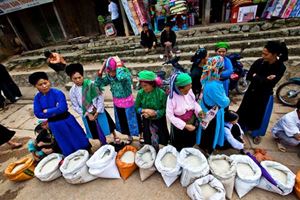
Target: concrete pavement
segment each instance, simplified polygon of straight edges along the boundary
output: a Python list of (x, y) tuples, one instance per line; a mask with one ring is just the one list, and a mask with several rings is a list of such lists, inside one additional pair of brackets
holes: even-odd
[[(186, 193), (186, 189), (181, 186), (178, 180), (169, 188), (166, 187), (159, 173), (157, 173), (144, 182), (140, 182), (138, 170), (126, 181), (118, 180), (98, 179), (92, 182), (80, 185), (69, 185), (62, 177), (54, 181), (48, 183), (40, 182), (37, 178), (21, 183), (15, 183), (8, 180), (1, 174), (0, 177), (0, 199), (6, 200), (15, 199), (19, 200), (46, 199), (66, 199), (105, 199), (120, 200), (131, 199), (129, 200), (151, 199), (155, 200), (162, 199), (174, 200), (183, 199), (189, 199)], [(34, 88), (21, 88), (24, 95), (22, 99), (15, 104), (8, 105), (7, 109), (0, 111), (0, 123), (12, 129), (16, 130), (16, 135), (17, 139), (25, 143), (29, 138), (34, 137), (33, 130), (36, 124), (37, 120), (34, 116), (32, 110), (32, 98), (35, 92)], [(285, 153), (278, 151), (276, 144), (272, 138), (269, 131), (272, 126), (278, 118), (293, 109), (275, 103), (271, 121), (269, 127), (268, 133), (263, 139), (261, 145), (254, 145), (247, 135), (247, 149), (250, 150), (257, 147), (266, 149), (273, 159), (288, 166), (295, 174), (300, 168), (300, 163), (296, 152), (300, 149), (294, 148), (290, 149)], [(3, 171), (9, 163), (27, 154), (26, 145), (22, 148), (18, 150), (10, 150), (7, 145), (0, 146), (0, 171)], [(293, 193), (285, 197), (256, 188), (248, 193), (243, 199), (247, 200), (260, 199), (258, 200), (269, 199), (277, 200), (282, 199), (292, 200), (297, 199)], [(236, 110), (242, 97), (240, 96), (233, 97), (232, 109)], [(98, 141), (92, 141), (94, 152), (99, 146)], [(73, 110), (69, 109), (73, 113), (78, 121), (82, 124), (79, 116), (75, 114)], [(113, 117), (113, 112), (112, 108), (107, 109)], [(232, 199), (239, 199), (235, 192)], [(108, 93), (106, 104), (111, 105), (108, 99)], [(136, 140), (133, 144), (138, 146)]]

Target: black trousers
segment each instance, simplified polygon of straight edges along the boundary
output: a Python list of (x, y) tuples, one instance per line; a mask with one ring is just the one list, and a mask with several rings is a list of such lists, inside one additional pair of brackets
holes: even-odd
[(125, 35), (124, 31), (124, 27), (121, 17), (118, 18), (114, 20), (112, 20), (113, 24), (114, 24), (115, 28), (117, 31), (117, 36), (123, 36)]

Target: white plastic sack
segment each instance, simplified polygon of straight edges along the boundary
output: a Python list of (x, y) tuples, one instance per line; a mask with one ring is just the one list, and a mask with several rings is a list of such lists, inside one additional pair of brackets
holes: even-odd
[(145, 144), (140, 150), (136, 152), (135, 158), (135, 162), (136, 164), (139, 168), (139, 170), (141, 181), (143, 181), (150, 177), (151, 175), (155, 173), (156, 169), (154, 165), (154, 164), (156, 157), (156, 151), (153, 146)]
[(43, 181), (51, 181), (61, 176), (61, 172), (59, 169), (59, 165), (62, 159), (63, 159), (63, 155), (56, 153), (52, 153), (41, 160), (36, 167), (34, 171), (35, 176), (40, 180)]
[(221, 182), (213, 176), (209, 174), (209, 175), (206, 176), (198, 179), (187, 188), (187, 193), (189, 197), (193, 200), (225, 200), (225, 190)]
[[(175, 181), (179, 176), (181, 172), (181, 169), (178, 163), (177, 162), (178, 153), (175, 147), (168, 145), (159, 150), (155, 161), (155, 165), (157, 169), (161, 174), (165, 183), (166, 183), (167, 187), (170, 187), (172, 183), (176, 182)], [(175, 157), (175, 164), (173, 158), (171, 156)], [(170, 157), (166, 158), (166, 156), (168, 156), (171, 155)]]
[(289, 169), (285, 166), (277, 162), (273, 161), (262, 161), (261, 164), (268, 172), (271, 176), (276, 182), (277, 183), (277, 187), (271, 183), (263, 176), (261, 177), (260, 182), (258, 186), (259, 188), (282, 195), (286, 195), (290, 194), (293, 190), (293, 189), (295, 182), (296, 175)]
[(220, 180), (224, 187), (226, 192), (226, 197), (231, 200), (232, 196), (234, 187), (236, 172), (236, 166), (232, 159), (229, 157), (225, 155), (213, 155), (209, 157), (208, 161), (210, 168), (211, 173), (219, 180)]
[(120, 175), (115, 161), (117, 153), (115, 151), (114, 147), (111, 145), (104, 145), (96, 151), (86, 163), (86, 164), (89, 168), (89, 173), (95, 176), (102, 178), (120, 178)]
[(180, 152), (180, 153), (177, 160), (178, 164), (182, 167), (182, 172), (180, 180), (182, 186), (185, 187), (192, 183), (195, 179), (206, 176), (209, 172), (209, 166), (207, 160), (203, 154), (197, 149), (193, 148), (183, 148)]
[[(240, 199), (256, 186), (259, 184), (260, 178), (262, 174), (261, 170), (259, 167), (249, 156), (245, 155), (232, 155), (229, 157), (233, 160), (236, 165), (237, 169), (237, 174), (235, 180), (235, 189), (239, 197)], [(252, 171), (250, 172), (252, 173), (243, 173), (248, 170)]]
[(60, 168), (60, 172), (61, 171), (63, 176), (66, 180), (69, 183), (74, 184), (85, 183), (93, 180), (97, 178), (97, 177), (90, 174), (87, 167), (86, 162), (89, 158), (89, 155), (88, 151), (84, 150), (78, 150), (65, 158), (63, 163)]

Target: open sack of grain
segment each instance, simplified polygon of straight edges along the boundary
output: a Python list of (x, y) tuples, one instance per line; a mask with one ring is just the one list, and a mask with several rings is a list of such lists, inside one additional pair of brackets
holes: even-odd
[(118, 152), (116, 159), (116, 163), (121, 176), (123, 179), (124, 180), (125, 180), (134, 172), (137, 167), (135, 163), (135, 155), (137, 151), (138, 150), (134, 147), (129, 145), (126, 145), (123, 149)]
[(89, 168), (89, 173), (95, 176), (102, 178), (120, 178), (120, 175), (118, 169), (116, 165), (116, 161), (115, 161), (117, 154), (115, 151), (115, 148), (111, 145), (104, 145), (95, 152), (86, 163), (86, 164)]
[[(273, 161), (263, 161), (259, 164), (266, 170), (268, 174), (263, 173), (259, 183), (258, 187), (265, 190), (280, 194), (281, 195), (287, 195), (293, 191), (293, 189), (295, 182), (296, 175), (289, 169), (285, 166), (277, 162)], [(273, 180), (267, 179), (270, 175), (271, 176)]]
[(143, 181), (150, 177), (151, 175), (155, 173), (156, 169), (154, 165), (154, 164), (156, 157), (156, 151), (153, 146), (145, 144), (139, 151), (138, 150), (135, 156), (135, 162), (136, 164), (139, 168), (139, 170), (141, 181)]
[(169, 187), (175, 182), (175, 181), (179, 176), (181, 173), (181, 169), (177, 161), (177, 158), (179, 154), (176, 149), (176, 148), (170, 145), (168, 145), (160, 149), (158, 153), (155, 161), (155, 165), (157, 169), (161, 174), (164, 181), (168, 188)]
[(259, 167), (249, 156), (245, 155), (231, 155), (230, 157), (236, 165), (237, 171), (237, 172), (235, 180), (235, 189), (240, 199), (244, 196), (251, 190), (256, 186), (258, 185), (262, 174), (261, 170)]
[(234, 187), (236, 172), (236, 165), (231, 158), (225, 155), (211, 155), (208, 160), (208, 165), (209, 163), (211, 173), (219, 180), (220, 180), (224, 187), (226, 192), (226, 197), (231, 200), (232, 196)]
[(186, 187), (192, 183), (195, 179), (206, 176), (209, 172), (209, 168), (207, 160), (203, 154), (197, 149), (193, 148), (183, 148), (180, 152), (180, 153), (177, 159), (178, 164), (182, 167), (182, 172), (180, 180), (182, 187)]
[(40, 180), (43, 181), (50, 181), (54, 180), (62, 175), (60, 169), (59, 171), (60, 163), (63, 159), (63, 155), (56, 153), (52, 153), (41, 160), (36, 167), (34, 171), (35, 176)]
[(9, 166), (5, 169), (4, 174), (9, 180), (14, 181), (22, 181), (30, 179), (34, 177), (34, 171), (35, 167), (34, 163), (34, 159), (28, 156), (26, 157), (24, 157), (8, 165)]
[(212, 175), (210, 175), (210, 174), (206, 176), (198, 179), (187, 188), (187, 193), (189, 197), (193, 200), (225, 200), (225, 190), (221, 182), (216, 178)]
[(78, 150), (65, 158), (63, 163), (60, 168), (60, 172), (61, 171), (63, 176), (68, 183), (75, 184), (85, 183), (93, 180), (97, 178), (97, 177), (90, 174), (88, 170), (88, 165), (87, 167), (86, 163), (89, 158), (89, 154), (88, 151), (84, 150)]

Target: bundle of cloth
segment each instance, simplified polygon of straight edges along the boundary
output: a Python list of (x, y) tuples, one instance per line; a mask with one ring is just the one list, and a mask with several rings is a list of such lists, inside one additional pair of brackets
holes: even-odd
[(173, 15), (179, 14), (183, 14), (183, 13), (187, 12), (187, 7), (186, 0), (170, 0), (169, 5), (170, 9), (170, 13)]

